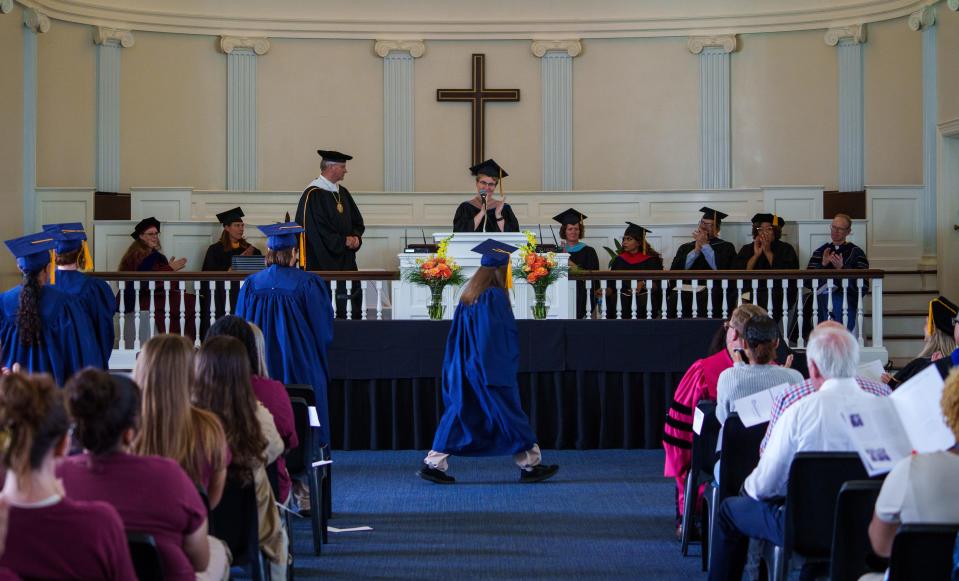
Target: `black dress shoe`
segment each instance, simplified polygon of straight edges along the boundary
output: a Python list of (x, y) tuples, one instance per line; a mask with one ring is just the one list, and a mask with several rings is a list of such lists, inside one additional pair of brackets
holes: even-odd
[(438, 484), (454, 484), (456, 479), (439, 470), (428, 465), (424, 464), (422, 468), (418, 471), (418, 475), (423, 479)]
[(540, 482), (549, 479), (557, 473), (559, 469), (559, 465), (538, 465), (529, 470), (521, 469), (521, 474), (520, 481), (523, 483), (529, 483)]

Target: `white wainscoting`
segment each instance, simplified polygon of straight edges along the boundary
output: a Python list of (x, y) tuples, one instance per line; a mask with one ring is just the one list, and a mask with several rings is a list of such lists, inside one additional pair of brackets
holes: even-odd
[(93, 225), (94, 219), (94, 188), (36, 188), (35, 217), (33, 227), (34, 231), (40, 231), (43, 224), (74, 222), (79, 222), (83, 224), (85, 230), (89, 230)]
[(923, 234), (922, 230), (923, 218), (922, 202), (923, 190), (922, 186), (867, 186), (867, 214), (869, 218), (868, 231), (870, 258), (872, 264), (875, 268), (912, 269), (916, 268), (922, 257)]
[(131, 216), (137, 220), (152, 216), (163, 222), (168, 221), (188, 221), (192, 219), (191, 201), (193, 196), (193, 188), (174, 187), (170, 188), (131, 188)]
[(778, 215), (784, 216), (787, 221), (800, 220), (819, 220), (823, 218), (823, 186), (814, 187), (804, 186), (777, 186), (764, 188), (765, 209)]

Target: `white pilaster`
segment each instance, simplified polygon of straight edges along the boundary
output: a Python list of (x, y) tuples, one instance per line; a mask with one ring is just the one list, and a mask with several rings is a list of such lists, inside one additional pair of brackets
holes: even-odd
[(227, 180), (227, 190), (252, 191), (257, 189), (257, 147), (256, 134), (257, 116), (256, 93), (257, 89), (256, 76), (256, 62), (258, 56), (266, 54), (270, 48), (269, 40), (265, 38), (244, 38), (223, 36), (220, 40), (220, 48), (227, 56)]
[(936, 12), (934, 6), (928, 5), (910, 15), (908, 22), (910, 29), (922, 32), (922, 89), (923, 133), (923, 250), (922, 265), (936, 265), (937, 242), (936, 238), (937, 228), (936, 220), (937, 202), (936, 196), (937, 178), (936, 140), (937, 104), (937, 62), (936, 39)]
[(542, 59), (541, 70), (542, 96), (542, 164), (542, 187), (544, 191), (568, 191), (573, 189), (572, 163), (573, 159), (572, 90), (572, 60), (582, 52), (582, 45), (579, 39), (551, 41), (533, 41), (531, 47), (533, 54)]
[(415, 188), (414, 163), (414, 59), (425, 55), (425, 43), (420, 41), (377, 40), (374, 45), (374, 52), (383, 59), (384, 87), (384, 192), (412, 192)]
[(864, 184), (864, 89), (862, 44), (866, 41), (866, 28), (864, 24), (829, 29), (825, 36), (825, 42), (831, 46), (837, 46), (839, 85), (839, 191), (863, 191)]
[(96, 138), (97, 142), (95, 183), (97, 191), (118, 192), (120, 188), (120, 114), (121, 48), (133, 47), (134, 41), (133, 32), (102, 27), (97, 27), (94, 32), (94, 40), (96, 46), (97, 115)]
[(23, 133), (22, 137), (23, 155), (22, 181), (24, 206), (23, 217), (23, 233), (29, 233), (33, 230), (36, 191), (37, 149), (37, 95), (38, 73), (38, 35), (50, 30), (50, 20), (46, 15), (32, 8), (26, 8), (23, 12), (23, 22), (25, 29), (23, 36)]
[(711, 37), (689, 37), (687, 46), (691, 53), (700, 55), (700, 103), (701, 188), (731, 188), (730, 74), (730, 54), (736, 50), (738, 42), (735, 35)]

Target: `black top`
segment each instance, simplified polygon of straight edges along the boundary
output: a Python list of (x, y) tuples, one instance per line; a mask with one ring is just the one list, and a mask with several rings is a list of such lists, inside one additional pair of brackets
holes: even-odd
[[(499, 232), (500, 230), (496, 225), (495, 209), (488, 209), (486, 221), (478, 226), (474, 226), (474, 218), (481, 210), (468, 201), (460, 204), (456, 211), (453, 221), (453, 232)], [(519, 226), (518, 221), (509, 204), (504, 204), (501, 214), (503, 221), (503, 232), (519, 232)]]
[(621, 256), (617, 256), (612, 262), (610, 266), (610, 270), (663, 270), (663, 262), (661, 256), (652, 256), (641, 262), (634, 264), (629, 263)]
[[(736, 256), (736, 250), (732, 243), (728, 242), (717, 237), (710, 239), (709, 244), (713, 249), (715, 258), (716, 270), (723, 270), (732, 269)], [(671, 270), (686, 270), (685, 264), (688, 254), (695, 249), (695, 240), (681, 245), (678, 249), (671, 266)], [(710, 270), (711, 267), (701, 252), (691, 265), (690, 270)]]
[[(346, 248), (346, 236), (358, 236), (362, 246), (362, 236), (365, 230), (362, 216), (347, 188), (341, 185), (337, 193), (311, 186), (305, 190), (298, 203), (295, 221), (305, 228), (306, 240), (307, 270), (357, 270), (356, 259), (356, 250)], [(338, 201), (343, 209), (342, 214), (337, 208)], [(304, 205), (308, 214), (304, 217)]]
[[(780, 270), (799, 269), (799, 261), (797, 253), (792, 245), (781, 240), (774, 240), (771, 245), (771, 249), (773, 254), (773, 261), (771, 265), (765, 255), (761, 254), (754, 266), (754, 270)], [(754, 254), (753, 243), (750, 243), (743, 246), (736, 257), (733, 268), (745, 270), (748, 262)]]
[(569, 258), (569, 262), (572, 263), (581, 270), (599, 270), (599, 265), (598, 256), (594, 248), (587, 245), (584, 245), (581, 249), (575, 252), (571, 252)]
[[(228, 271), (232, 265), (232, 257), (242, 255), (244, 251), (243, 247), (227, 250), (225, 250), (222, 243), (216, 242), (208, 247), (205, 256), (202, 268), (203, 271)], [(258, 256), (262, 254), (256, 247), (252, 247), (252, 255)]]

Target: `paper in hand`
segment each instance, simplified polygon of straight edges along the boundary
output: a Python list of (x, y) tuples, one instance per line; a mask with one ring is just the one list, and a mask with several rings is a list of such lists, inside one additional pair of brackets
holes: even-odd
[(881, 381), (881, 377), (885, 370), (880, 360), (876, 359), (858, 366), (857, 375), (864, 378), (879, 382)]
[(310, 426), (314, 428), (318, 428), (322, 426), (319, 420), (317, 410), (315, 406), (309, 406), (308, 409), (309, 418)]
[(790, 384), (784, 383), (763, 391), (733, 401), (733, 410), (737, 412), (742, 422), (745, 427), (751, 427), (766, 422), (770, 421), (775, 403), (778, 398)]
[(694, 412), (693, 423), (692, 428), (695, 434), (700, 434), (703, 426), (705, 416), (699, 407), (695, 407)]

